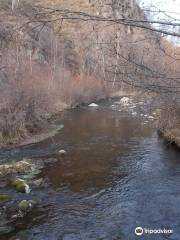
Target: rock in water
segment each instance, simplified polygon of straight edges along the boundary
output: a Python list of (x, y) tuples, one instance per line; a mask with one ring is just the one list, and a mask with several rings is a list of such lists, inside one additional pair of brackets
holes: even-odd
[(36, 203), (36, 202), (32, 200), (26, 201), (28, 200), (22, 200), (18, 205), (19, 210), (24, 211), (22, 212), (27, 212), (28, 211), (32, 208), (33, 208)]
[(60, 124), (58, 128), (58, 131), (62, 130), (64, 128), (64, 124)]
[(137, 116), (137, 112), (132, 112), (133, 117), (134, 116)]
[(17, 178), (19, 179), (16, 179), (13, 183), (13, 184), (15, 187), (17, 191), (24, 193), (30, 193), (30, 189), (29, 185), (27, 185), (23, 179)]
[(128, 105), (130, 102), (130, 98), (126, 97), (122, 97), (124, 98), (121, 98), (120, 103), (124, 105)]
[(29, 210), (30, 206), (29, 202), (26, 200), (22, 200), (18, 205), (18, 207), (21, 211), (25, 211)]
[(91, 107), (99, 107), (99, 105), (95, 103), (92, 103), (87, 106)]
[(66, 155), (67, 153), (64, 149), (60, 149), (62, 150), (59, 150), (59, 154), (62, 155)]
[(34, 180), (33, 183), (36, 187), (37, 187), (41, 186), (43, 182), (43, 178), (39, 178), (41, 179)]
[(14, 173), (20, 173), (24, 174), (25, 173), (29, 173), (31, 170), (32, 166), (33, 165), (26, 160), (22, 160), (24, 161), (14, 162), (10, 164), (4, 164), (0, 165), (0, 169), (1, 175), (4, 175)]

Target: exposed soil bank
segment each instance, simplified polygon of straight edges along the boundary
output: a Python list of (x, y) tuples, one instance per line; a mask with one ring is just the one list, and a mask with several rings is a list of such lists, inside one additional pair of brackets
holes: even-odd
[[(25, 145), (30, 144), (37, 143), (46, 139), (53, 136), (58, 132), (64, 127), (61, 125), (55, 125), (54, 123), (56, 116), (52, 116), (50, 119), (42, 121), (42, 127), (37, 130), (22, 137), (21, 137), (14, 139), (6, 139), (8, 140), (4, 142), (0, 142), (0, 148), (11, 148)], [(59, 118), (62, 114), (62, 113), (61, 111), (58, 116)], [(65, 112), (65, 109), (64, 110)]]

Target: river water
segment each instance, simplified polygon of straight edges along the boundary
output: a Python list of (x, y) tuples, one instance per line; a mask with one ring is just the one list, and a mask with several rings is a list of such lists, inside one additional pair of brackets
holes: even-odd
[[(38, 240), (120, 240), (149, 239), (159, 240), (164, 239), (180, 240), (180, 153), (175, 147), (167, 145), (157, 134), (150, 122), (144, 123), (144, 119), (126, 112), (122, 112), (112, 107), (113, 102), (101, 102), (99, 108), (90, 108), (86, 107), (73, 110), (66, 113), (60, 122), (65, 128), (52, 138), (42, 142), (15, 149), (0, 152), (1, 162), (9, 159), (40, 158), (47, 160), (41, 174), (48, 182), (47, 186), (42, 188), (31, 191), (27, 198), (38, 198), (42, 203), (24, 218), (12, 235), (3, 239)], [(168, 229), (173, 230), (173, 234), (144, 234), (140, 237), (135, 236), (134, 229), (139, 226), (143, 228), (156, 229)], [(57, 152), (61, 149), (67, 150), (67, 155), (61, 157)]]

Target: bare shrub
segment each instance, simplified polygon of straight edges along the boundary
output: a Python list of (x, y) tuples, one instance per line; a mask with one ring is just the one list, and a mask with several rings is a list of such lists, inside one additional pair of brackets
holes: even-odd
[(93, 98), (93, 100), (97, 100), (105, 95), (105, 91), (103, 83), (104, 82), (97, 79), (93, 76), (81, 75), (77, 75), (75, 76), (70, 76), (72, 77), (67, 80), (69, 81), (64, 82), (63, 89), (64, 89), (63, 94), (63, 100), (72, 106), (75, 106), (81, 103), (87, 103), (91, 101)]
[[(0, 121), (0, 127), (1, 137), (4, 142), (13, 142), (30, 134), (40, 130), (43, 122), (53, 114), (63, 109), (64, 107), (64, 103), (72, 107), (83, 102), (88, 102), (92, 99), (97, 99), (104, 94), (103, 89), (104, 89), (102, 81), (99, 80), (92, 76), (80, 75), (74, 75), (68, 70), (61, 66), (53, 68), (51, 64), (47, 62), (43, 63), (37, 63), (35, 60), (30, 63), (28, 57), (24, 57), (19, 61), (21, 62), (20, 67), (16, 70), (16, 63), (12, 62), (8, 71), (9, 80), (7, 82), (3, 87), (3, 93), (1, 94)], [(12, 77), (14, 72), (14, 78)]]

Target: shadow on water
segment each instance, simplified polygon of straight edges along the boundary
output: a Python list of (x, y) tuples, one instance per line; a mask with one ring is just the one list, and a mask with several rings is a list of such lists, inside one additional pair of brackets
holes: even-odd
[[(180, 155), (177, 149), (165, 145), (162, 140), (156, 135), (155, 131), (150, 124), (144, 125), (143, 120), (138, 117), (133, 117), (127, 114), (112, 110), (109, 105), (105, 105), (98, 109), (77, 109), (67, 113), (61, 122), (65, 126), (62, 132), (61, 132), (54, 137), (38, 144), (0, 153), (1, 159), (10, 158), (20, 159), (26, 157), (42, 158), (46, 164), (40, 176), (47, 179), (49, 185), (47, 188), (38, 190), (34, 193), (48, 205), (48, 217), (43, 221), (36, 222), (32, 227), (25, 223), (26, 234), (26, 239), (41, 240), (74, 240), (83, 239), (87, 240), (91, 239), (96, 240), (100, 239), (107, 240), (132, 240), (136, 239), (134, 232), (135, 226), (140, 226), (148, 228), (166, 228), (174, 230), (174, 234), (170, 236), (168, 235), (150, 236), (150, 239), (180, 239), (180, 209), (179, 205), (180, 193), (179, 187), (180, 185)], [(59, 149), (66, 149), (67, 155), (61, 157), (58, 153)], [(56, 162), (46, 161), (51, 158), (57, 159)], [(20, 235), (21, 231), (15, 233), (15, 239)]]

